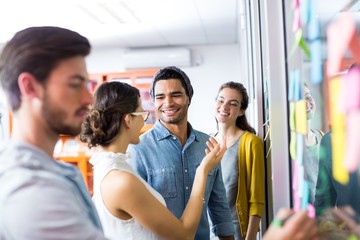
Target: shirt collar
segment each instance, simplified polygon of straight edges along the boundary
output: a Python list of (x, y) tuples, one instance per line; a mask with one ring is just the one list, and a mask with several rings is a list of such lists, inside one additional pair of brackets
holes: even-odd
[[(162, 140), (166, 138), (171, 137), (173, 136), (165, 126), (161, 124), (162, 123), (158, 120), (157, 120), (153, 127), (154, 133), (158, 141)], [(187, 123), (188, 127), (188, 131), (190, 132), (188, 139), (193, 139), (196, 141), (198, 141), (197, 133), (196, 132), (193, 128), (189, 122)]]

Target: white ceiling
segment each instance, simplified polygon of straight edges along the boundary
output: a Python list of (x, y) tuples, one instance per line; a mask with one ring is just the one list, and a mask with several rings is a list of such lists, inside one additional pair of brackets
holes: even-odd
[(6, 2), (0, 0), (0, 45), (10, 39), (15, 32), (26, 27), (35, 26), (51, 25), (69, 28), (76, 31), (89, 38), (93, 46), (98, 47), (114, 46), (123, 47), (145, 47), (191, 45), (202, 44), (231, 44), (237, 42), (237, 20), (238, 14), (237, 0), (62, 0), (58, 1), (44, 0), (10, 0)]
[[(230, 44), (237, 43), (238, 33), (238, 3), (245, 0), (62, 0), (58, 1), (48, 0), (0, 0), (0, 46), (12, 37), (15, 32), (27, 27), (36, 26), (52, 25), (69, 28), (78, 32), (89, 38), (94, 47), (119, 47), (130, 48), (153, 47), (218, 44)], [(326, 25), (346, 6), (350, 6), (350, 10), (359, 16), (360, 0), (317, 0), (313, 2), (316, 13), (322, 23), (323, 34), (325, 34)]]

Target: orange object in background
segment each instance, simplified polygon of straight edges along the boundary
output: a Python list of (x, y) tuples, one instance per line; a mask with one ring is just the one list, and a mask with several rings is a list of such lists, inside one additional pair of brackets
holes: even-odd
[(76, 137), (61, 135), (59, 140), (55, 147), (54, 152), (54, 158), (65, 162), (73, 164), (78, 167), (82, 174), (86, 185), (91, 195), (93, 194), (93, 173), (91, 165), (89, 162), (91, 156), (89, 152), (90, 151), (87, 146), (83, 143)]
[(13, 135), (12, 134), (12, 113), (13, 112), (9, 111), (9, 133), (10, 135), (9, 136)]

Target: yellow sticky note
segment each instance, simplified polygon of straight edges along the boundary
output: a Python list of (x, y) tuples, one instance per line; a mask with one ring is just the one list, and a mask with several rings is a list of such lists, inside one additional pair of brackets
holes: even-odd
[(301, 100), (296, 102), (295, 103), (295, 119), (296, 131), (297, 133), (306, 134), (307, 132), (307, 119), (306, 106), (306, 102), (305, 100)]
[(290, 155), (292, 160), (295, 160), (296, 158), (296, 133), (293, 131), (291, 131), (290, 147)]
[(332, 143), (333, 177), (339, 182), (343, 184), (347, 183), (349, 179), (349, 175), (345, 167), (344, 161), (345, 153), (344, 149), (345, 147), (345, 117), (339, 107), (340, 91), (339, 92), (341, 77), (337, 77), (330, 80), (329, 83), (329, 104), (330, 116), (332, 128)]
[(290, 130), (295, 130), (295, 103), (293, 102), (289, 102), (289, 111), (290, 109), (289, 116), (289, 122)]

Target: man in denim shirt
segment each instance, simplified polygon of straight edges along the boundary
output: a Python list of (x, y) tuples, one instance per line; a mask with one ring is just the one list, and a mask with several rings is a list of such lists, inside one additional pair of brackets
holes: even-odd
[[(168, 208), (174, 215), (180, 218), (190, 197), (196, 169), (202, 159), (205, 155), (206, 142), (209, 136), (201, 132), (194, 130), (187, 120), (187, 113), (193, 94), (193, 90), (189, 78), (183, 71), (176, 67), (171, 66), (160, 70), (154, 77), (150, 91), (151, 96), (155, 102), (155, 106), (159, 120), (155, 124), (151, 130), (141, 136), (140, 144), (128, 146), (131, 154), (130, 164), (134, 167), (141, 177), (145, 180), (164, 197)], [(230, 211), (227, 203), (224, 185), (222, 179), (221, 170), (220, 165), (211, 171), (206, 187), (205, 200), (205, 205), (195, 239), (201, 240), (208, 239), (210, 235), (207, 209), (214, 226), (213, 231), (221, 240), (229, 239), (233, 239), (234, 229), (233, 225), (231, 221)]]

